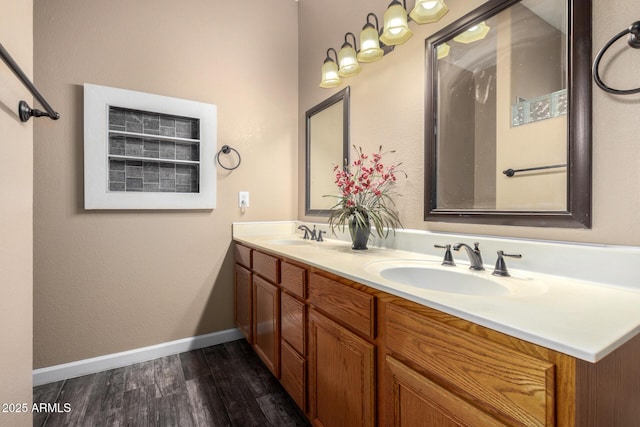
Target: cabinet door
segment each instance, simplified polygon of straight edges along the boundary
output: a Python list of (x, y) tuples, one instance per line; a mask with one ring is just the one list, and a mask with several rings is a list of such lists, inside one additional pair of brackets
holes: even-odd
[(253, 277), (253, 342), (255, 350), (267, 366), (277, 378), (279, 376), (280, 336), (280, 300), (279, 289), (274, 285), (255, 275)]
[(235, 299), (234, 314), (235, 323), (248, 342), (252, 344), (252, 289), (251, 272), (237, 264), (235, 266), (234, 295)]
[(324, 316), (313, 310), (309, 312), (309, 402), (311, 419), (315, 426), (336, 427), (350, 427), (373, 426), (375, 422), (374, 409), (375, 389), (375, 368), (374, 359), (375, 349), (373, 345)]
[(386, 415), (388, 419), (385, 425), (397, 427), (486, 427), (507, 426), (464, 400), (453, 394), (391, 357), (387, 356), (385, 362), (385, 379), (387, 390), (385, 396), (387, 403)]

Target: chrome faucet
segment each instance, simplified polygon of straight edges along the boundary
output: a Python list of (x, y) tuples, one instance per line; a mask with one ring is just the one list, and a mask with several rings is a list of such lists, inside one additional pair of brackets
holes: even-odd
[(479, 243), (475, 241), (473, 249), (468, 245), (464, 243), (458, 243), (453, 246), (453, 250), (458, 251), (463, 247), (466, 251), (471, 265), (469, 268), (473, 270), (484, 270), (482, 256), (479, 247)]

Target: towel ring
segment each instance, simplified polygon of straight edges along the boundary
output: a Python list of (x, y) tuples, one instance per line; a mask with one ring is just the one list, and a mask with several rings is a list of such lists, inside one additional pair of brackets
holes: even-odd
[[(217, 161), (219, 165), (223, 168), (227, 170), (234, 170), (238, 168), (240, 166), (241, 162), (241, 156), (239, 152), (235, 149), (227, 145), (223, 145), (221, 149), (222, 150), (219, 150), (216, 156)], [(227, 154), (231, 153), (231, 151), (235, 152), (238, 158), (236, 166), (228, 167), (224, 165), (220, 162), (220, 154)]]
[(622, 90), (620, 89), (615, 89), (610, 87), (603, 82), (599, 75), (599, 66), (601, 58), (608, 48), (612, 46), (616, 41), (625, 35), (629, 34), (627, 41), (630, 47), (637, 49), (640, 48), (640, 21), (636, 21), (631, 26), (617, 34), (605, 44), (596, 56), (593, 67), (593, 77), (596, 84), (606, 92), (618, 95), (629, 95), (637, 93), (640, 93), (640, 88)]

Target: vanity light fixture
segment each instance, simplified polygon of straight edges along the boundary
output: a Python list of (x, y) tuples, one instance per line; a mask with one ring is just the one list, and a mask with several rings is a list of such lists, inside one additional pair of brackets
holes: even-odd
[(441, 43), (443, 44), (438, 45), (436, 49), (437, 55), (437, 59), (439, 60), (444, 58), (448, 56), (450, 49), (450, 45), (446, 43)]
[(407, 41), (413, 34), (408, 25), (406, 6), (406, 0), (401, 3), (397, 0), (393, 0), (384, 14), (384, 18), (383, 33), (380, 37), (380, 41), (387, 45), (392, 46), (401, 44)]
[(468, 29), (452, 39), (457, 42), (466, 44), (474, 42), (485, 38), (490, 30), (490, 26), (489, 28), (484, 21), (472, 26)]
[[(326, 88), (332, 88), (337, 87), (341, 85), (341, 81), (339, 75), (337, 61), (338, 60), (336, 51), (332, 48), (327, 49), (327, 54), (326, 58), (322, 67), (322, 79), (319, 87)], [(335, 62), (330, 56), (330, 51), (333, 51), (334, 55), (336, 59)]]
[[(358, 61), (355, 48), (356, 44), (355, 36), (352, 32), (345, 33), (345, 40), (338, 54), (338, 61), (339, 69), (338, 73), (340, 77), (349, 77), (357, 75), (362, 69)], [(350, 44), (347, 39), (350, 34), (353, 40), (353, 45)]]
[(415, 5), (410, 14), (411, 19), (419, 24), (431, 23), (436, 22), (442, 18), (449, 10), (443, 0), (417, 0)]
[[(367, 16), (367, 22), (364, 26), (360, 34), (360, 50), (357, 55), (357, 58), (359, 62), (367, 63), (376, 61), (380, 59), (384, 56), (385, 52), (380, 46), (379, 37), (379, 25), (377, 16), (373, 13), (369, 13)], [(375, 19), (375, 26), (368, 20), (372, 15)], [(391, 50), (394, 47), (390, 47)]]

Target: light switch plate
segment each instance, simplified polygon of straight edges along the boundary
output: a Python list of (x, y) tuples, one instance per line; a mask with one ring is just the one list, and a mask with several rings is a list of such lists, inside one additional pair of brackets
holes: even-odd
[(239, 208), (245, 208), (249, 207), (249, 192), (247, 191), (240, 191), (239, 194), (238, 200), (238, 204)]

